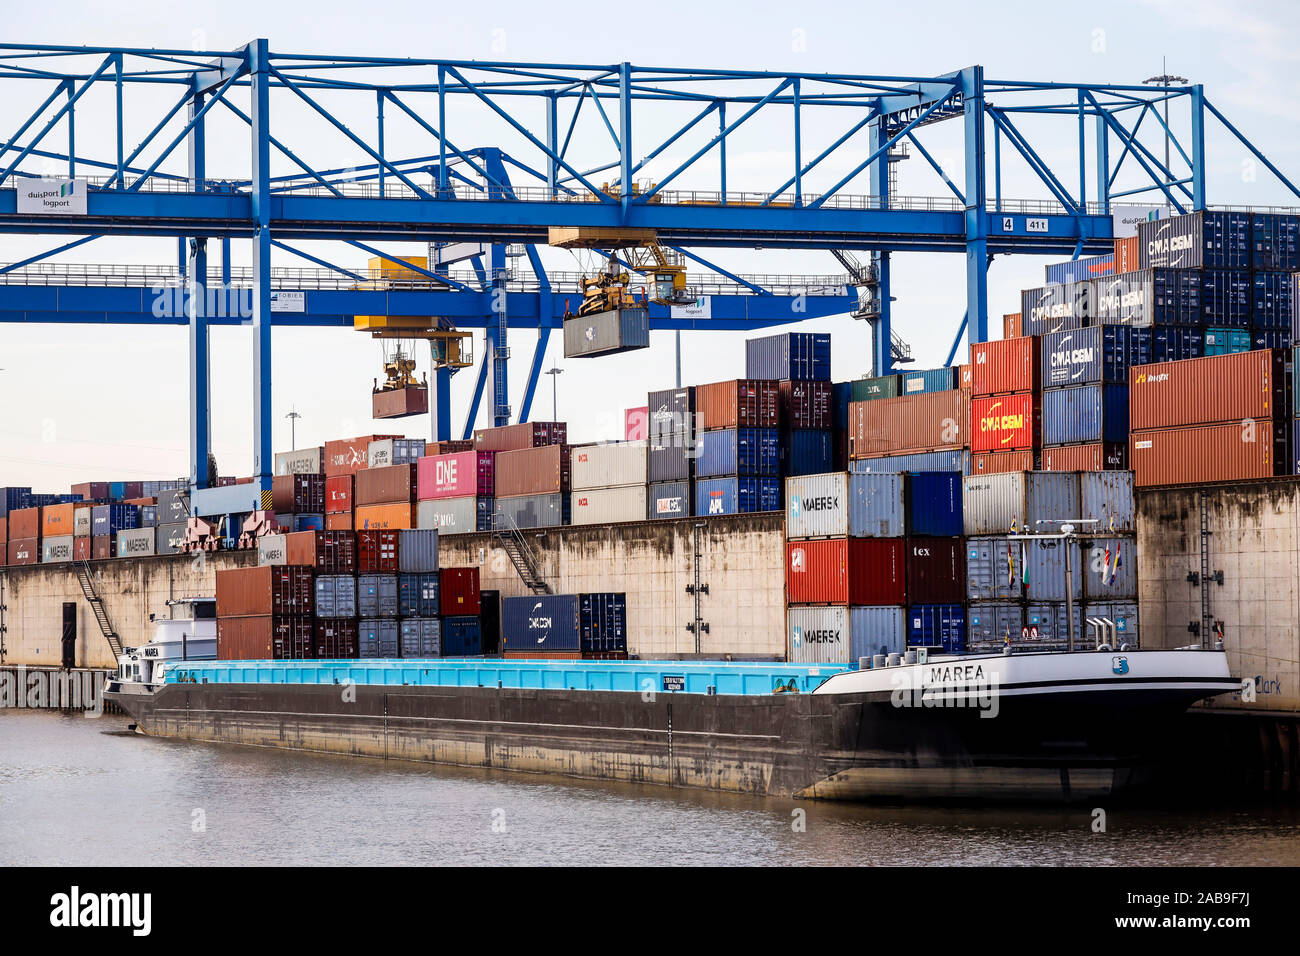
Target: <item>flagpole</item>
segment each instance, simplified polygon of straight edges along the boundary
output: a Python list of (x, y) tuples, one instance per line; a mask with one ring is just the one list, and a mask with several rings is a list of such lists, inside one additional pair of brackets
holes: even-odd
[(1075, 623), (1073, 615), (1073, 598), (1071, 554), (1074, 528), (1071, 524), (1066, 524), (1061, 528), (1065, 550), (1066, 602), (1068, 639), (1067, 650), (1072, 653), (1075, 649)]

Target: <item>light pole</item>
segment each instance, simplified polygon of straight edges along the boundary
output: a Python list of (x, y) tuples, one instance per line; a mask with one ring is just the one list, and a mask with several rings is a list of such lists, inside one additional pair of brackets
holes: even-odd
[[(1164, 163), (1169, 184), (1173, 181), (1171, 168), (1169, 120), (1169, 99), (1167, 94), (1164, 99), (1163, 107), (1165, 131)], [(1176, 84), (1186, 84), (1190, 81), (1185, 77), (1169, 75), (1167, 71), (1166, 60), (1162, 56), (1162, 75), (1151, 77), (1143, 81), (1144, 85), (1169, 86)]]
[(302, 417), (296, 410), (292, 410), (285, 417), (291, 421), (291, 445), (290, 450), (296, 450), (296, 421)]
[(545, 373), (552, 377), (553, 403), (553, 416), (552, 421), (558, 421), (557, 386), (557, 376), (563, 373), (564, 370), (558, 367), (554, 367)]

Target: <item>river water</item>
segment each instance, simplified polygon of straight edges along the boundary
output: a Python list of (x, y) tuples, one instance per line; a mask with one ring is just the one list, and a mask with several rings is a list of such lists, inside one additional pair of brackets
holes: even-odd
[(1072, 865), (1300, 865), (1300, 811), (1260, 808), (1219, 811), (1166, 811), (1115, 808), (1107, 812), (1104, 832), (1093, 832), (1093, 807), (1068, 811), (876, 807), (764, 799), (699, 792), (147, 738), (126, 731), (126, 718), (36, 711), (0, 711), (0, 865), (484, 864), (775, 865), (1067, 864)]

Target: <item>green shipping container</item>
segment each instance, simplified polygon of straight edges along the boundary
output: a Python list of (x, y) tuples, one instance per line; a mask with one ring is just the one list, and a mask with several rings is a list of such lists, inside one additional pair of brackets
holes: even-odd
[(896, 397), (901, 394), (900, 387), (900, 376), (895, 374), (852, 381), (851, 386), (851, 401), (863, 401), (875, 399)]

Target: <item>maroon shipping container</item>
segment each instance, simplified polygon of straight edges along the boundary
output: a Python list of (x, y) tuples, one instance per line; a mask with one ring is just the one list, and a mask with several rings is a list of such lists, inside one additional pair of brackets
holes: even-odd
[(218, 618), (269, 615), (310, 615), (314, 605), (313, 575), (311, 569), (285, 565), (225, 569), (216, 573), (216, 608)]
[(1290, 458), (1287, 453), (1287, 426), (1285, 421), (1261, 420), (1134, 432), (1130, 438), (1129, 462), (1136, 486), (1145, 486), (1250, 480), (1289, 473)]
[(287, 564), (308, 567), (325, 574), (351, 574), (356, 572), (357, 560), (356, 535), (351, 531), (337, 531), (327, 530), (290, 533), (286, 537)]
[(969, 397), (959, 390), (947, 390), (938, 392), (850, 403), (849, 442), (850, 457), (855, 459), (889, 455), (945, 450), (958, 450), (969, 446)]
[(1276, 418), (1281, 419), (1289, 412), (1286, 391), (1286, 349), (1262, 349), (1253, 351), (1130, 367), (1129, 376), (1130, 427), (1134, 430)]
[(39, 537), (41, 533), (41, 508), (28, 508), (11, 511), (8, 517), (9, 523), (8, 532), (9, 538), (18, 540)]
[(705, 431), (741, 427), (776, 427), (780, 422), (780, 401), (778, 385), (775, 380), (739, 379), (697, 386), (695, 392), (697, 429)]
[(790, 604), (854, 605), (901, 605), (906, 603), (906, 577), (903, 539), (893, 538), (839, 538), (790, 542), (787, 546), (787, 599)]
[(970, 350), (972, 371), (971, 376), (972, 395), (978, 397), (1040, 390), (1040, 338), (1036, 336), (1020, 336), (1006, 339), (972, 344)]
[(129, 500), (135, 498), (139, 498), (143, 496), (143, 482), (137, 481), (124, 482), (123, 500)]
[(311, 659), (314, 655), (312, 618), (304, 615), (259, 615), (255, 616), (219, 617), (217, 623), (217, 657), (221, 660), (286, 660)]
[(472, 440), (450, 440), (438, 442), (427, 442), (425, 448), (425, 454), (429, 456), (466, 452), (474, 450), (476, 443)]
[(72, 485), (70, 489), (71, 494), (81, 496), (82, 500), (89, 501), (101, 501), (109, 498), (109, 484), (105, 482), (85, 482)]
[(312, 474), (293, 474), (272, 477), (272, 510), (277, 514), (319, 514), (325, 511), (325, 479), (322, 475)]
[(829, 429), (833, 427), (832, 399), (832, 383), (819, 381), (780, 381), (778, 388), (780, 403), (780, 425), (786, 429)]
[(319, 659), (355, 659), (359, 656), (358, 621), (351, 619), (315, 619), (313, 630), (313, 648), (314, 656)]
[(40, 563), (41, 551), (39, 538), (11, 539), (7, 545), (7, 564), (12, 565), (32, 565)]
[(389, 573), (398, 571), (398, 548), (399, 532), (395, 530), (365, 530), (355, 532), (357, 552), (357, 573)]
[(1040, 458), (1035, 452), (1028, 450), (1019, 451), (991, 452), (980, 453), (972, 455), (971, 466), (971, 474), (986, 474), (1006, 472), (1039, 470)]
[(353, 492), (354, 476), (349, 474), (329, 477), (325, 479), (325, 494), (324, 509), (327, 514), (350, 514), (353, 507)]
[(90, 560), (93, 556), (93, 545), (92, 538), (87, 536), (83, 536), (74, 538), (73, 553), (73, 561), (79, 561)]
[(1128, 466), (1128, 445), (1111, 443), (1095, 443), (1091, 444), (1043, 448), (1041, 455), (1041, 471), (1081, 471), (1126, 470)]
[(8, 541), (8, 519), (4, 517), (0, 517), (0, 545)]
[(327, 477), (348, 474), (354, 474), (369, 467), (369, 446), (372, 441), (401, 438), (401, 435), (386, 434), (362, 436), (356, 438), (330, 441), (325, 444), (325, 453), (324, 472)]
[(398, 418), (428, 413), (428, 385), (421, 385), (395, 389), (378, 391), (372, 393), (372, 419), (383, 419)]
[(101, 535), (92, 537), (91, 553), (93, 558), (97, 560), (109, 559), (115, 557), (116, 541), (115, 535)]
[(354, 478), (353, 500), (354, 508), (370, 505), (410, 503), (416, 501), (417, 467), (414, 463), (373, 468), (357, 472)]
[(453, 568), (441, 568), (439, 587), (441, 614), (445, 616), (478, 616), (481, 612), (480, 575), (478, 568)]
[(906, 540), (906, 577), (908, 602), (912, 604), (936, 604), (963, 603), (967, 598), (967, 589), (964, 538), (915, 537)]
[(497, 453), (494, 478), (496, 497), (506, 497), (564, 492), (569, 491), (570, 465), (570, 449), (568, 445), (549, 445)]
[(505, 451), (523, 449), (547, 445), (567, 443), (567, 424), (563, 422), (532, 422), (493, 428), (474, 430), (474, 449), (482, 451)]

